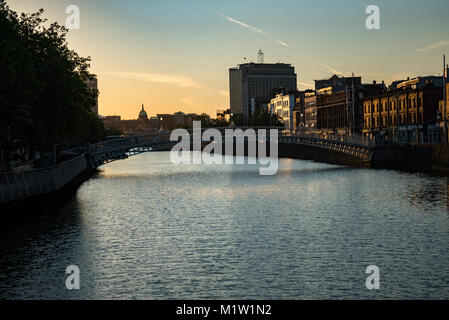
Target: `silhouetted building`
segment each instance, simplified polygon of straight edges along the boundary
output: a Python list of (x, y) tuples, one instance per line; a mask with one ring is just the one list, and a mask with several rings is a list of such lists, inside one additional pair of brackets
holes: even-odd
[(193, 122), (197, 116), (197, 114), (189, 113), (191, 114), (186, 114), (180, 111), (173, 114), (157, 114), (158, 122), (158, 130), (172, 130), (178, 128), (192, 128)]
[(333, 75), (331, 78), (327, 79), (319, 80), (315, 80), (315, 90), (317, 91), (326, 88), (331, 88), (332, 92), (337, 92), (345, 90), (347, 86), (349, 89), (352, 85), (356, 86), (360, 86), (361, 84), (361, 77), (340, 77), (337, 75)]
[(146, 134), (155, 132), (157, 129), (157, 121), (153, 118), (149, 119), (147, 113), (144, 108), (142, 104), (142, 108), (138, 115), (138, 119), (126, 120), (122, 120), (120, 116), (105, 116), (102, 120), (106, 128), (114, 128), (120, 130), (125, 134), (131, 134), (129, 135), (140, 134)]
[(251, 114), (255, 112), (257, 102), (256, 99), (266, 99), (268, 104), (269, 100), (274, 97), (273, 90), (281, 88), (288, 90), (297, 90), (297, 77), (295, 73), (294, 67), (289, 64), (278, 63), (274, 64), (258, 63), (246, 63), (234, 68), (229, 69), (230, 93), (230, 109), (233, 114), (243, 114), (245, 119), (248, 119)]
[(105, 128), (109, 129), (112, 128), (119, 130), (122, 130), (121, 117), (122, 116), (118, 116), (114, 115), (115, 116), (107, 116), (102, 118)]
[[(316, 95), (317, 116), (316, 125), (318, 129), (325, 129), (329, 131), (337, 132), (341, 134), (350, 132), (361, 133), (363, 126), (363, 118), (362, 99), (367, 96), (378, 94), (386, 90), (384, 83), (378, 85), (375, 81), (371, 84), (361, 84), (358, 77), (354, 77), (354, 81), (349, 78), (342, 78), (334, 77), (330, 79), (344, 79), (344, 81), (336, 84), (335, 88), (339, 91), (334, 91), (333, 87), (325, 87), (317, 90)], [(340, 91), (342, 83), (344, 84), (344, 89)]]

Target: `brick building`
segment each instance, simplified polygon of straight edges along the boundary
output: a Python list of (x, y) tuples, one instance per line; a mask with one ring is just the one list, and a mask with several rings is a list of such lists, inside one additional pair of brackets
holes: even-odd
[(438, 142), (438, 133), (437, 118), (439, 101), (441, 100), (443, 95), (442, 88), (434, 85), (432, 81), (428, 81), (425, 85), (421, 86), (412, 85), (400, 85), (395, 89), (363, 99), (363, 111), (364, 115), (363, 126), (363, 134), (370, 137), (381, 137), (402, 142), (407, 142), (418, 143), (423, 142), (434, 143)]

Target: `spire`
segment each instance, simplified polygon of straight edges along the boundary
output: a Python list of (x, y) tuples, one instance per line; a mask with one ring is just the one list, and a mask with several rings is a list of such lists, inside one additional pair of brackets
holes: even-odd
[(142, 104), (142, 111), (144, 111), (144, 104)]

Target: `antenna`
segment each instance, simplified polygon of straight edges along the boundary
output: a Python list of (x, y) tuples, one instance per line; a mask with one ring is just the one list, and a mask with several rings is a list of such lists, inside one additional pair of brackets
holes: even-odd
[(263, 64), (264, 62), (264, 54), (260, 48), (258, 52), (258, 57), (257, 61), (259, 64)]

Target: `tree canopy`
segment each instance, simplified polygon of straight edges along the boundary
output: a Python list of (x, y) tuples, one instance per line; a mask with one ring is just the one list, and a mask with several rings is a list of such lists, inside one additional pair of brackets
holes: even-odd
[(87, 87), (86, 80), (93, 76), (88, 73), (90, 57), (82, 58), (74, 51), (69, 49), (66, 38), (68, 30), (64, 27), (56, 23), (47, 24), (47, 20), (43, 18), (44, 9), (32, 14), (19, 14), (11, 10), (5, 0), (0, 0), (0, 135), (0, 143), (4, 144), (12, 140), (20, 140), (37, 147), (53, 144), (68, 146), (78, 145), (103, 139), (105, 135), (105, 129), (99, 118), (90, 110), (95, 103), (97, 93)]

